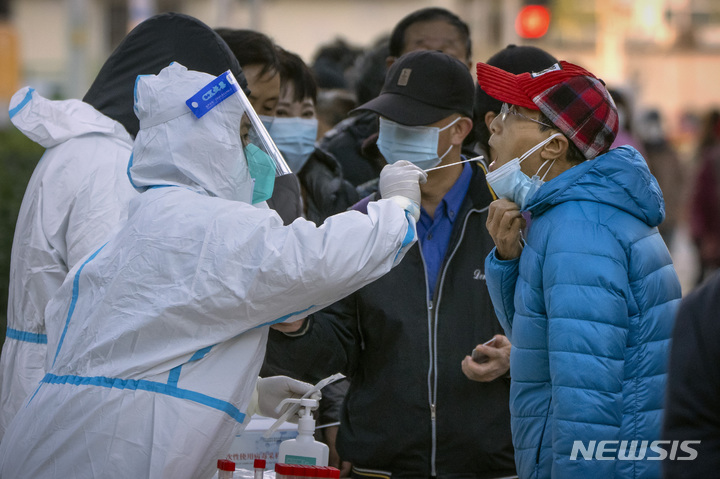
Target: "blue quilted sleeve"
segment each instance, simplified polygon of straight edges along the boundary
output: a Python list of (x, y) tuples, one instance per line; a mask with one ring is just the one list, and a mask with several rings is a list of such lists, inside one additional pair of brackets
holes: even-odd
[(512, 260), (499, 260), (496, 256), (494, 247), (486, 258), (485, 265), (486, 282), (493, 305), (498, 319), (508, 338), (512, 343), (512, 322), (515, 311), (514, 304), (515, 287), (518, 277), (518, 272), (519, 258)]

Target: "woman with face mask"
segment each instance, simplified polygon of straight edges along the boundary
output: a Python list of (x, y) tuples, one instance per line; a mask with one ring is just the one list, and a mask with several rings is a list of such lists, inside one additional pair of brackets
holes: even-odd
[(261, 116), (273, 140), (292, 170), (299, 178), (302, 191), (304, 217), (320, 225), (328, 216), (345, 210), (357, 201), (359, 197), (353, 186), (343, 178), (342, 170), (337, 160), (327, 152), (316, 148), (315, 143), (317, 138), (318, 122), (316, 114), (317, 86), (311, 70), (298, 55), (278, 47), (278, 55), (280, 62), (281, 90), (274, 117)]
[[(280, 62), (276, 46), (271, 38), (260, 32), (247, 29), (234, 30), (234, 29), (221, 28), (216, 30), (230, 48), (236, 57), (247, 79), (250, 93), (248, 98), (254, 109), (262, 119), (267, 127), (274, 117), (279, 98), (281, 81), (280, 68)], [(298, 178), (293, 174), (289, 174), (278, 177), (274, 184), (267, 201), (268, 206), (278, 212), (286, 225), (302, 215), (303, 209)]]

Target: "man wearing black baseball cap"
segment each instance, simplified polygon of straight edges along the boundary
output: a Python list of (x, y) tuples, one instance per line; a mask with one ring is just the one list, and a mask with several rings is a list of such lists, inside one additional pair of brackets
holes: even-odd
[[(486, 181), (482, 162), (464, 160), (459, 150), (470, 128), (475, 84), (465, 64), (439, 51), (416, 51), (402, 56), (390, 67), (381, 95), (358, 108), (378, 113), (380, 121), (378, 146), (389, 164), (408, 159), (428, 172), (427, 184), (421, 185), (421, 214), (417, 224), (419, 241), (394, 271), (319, 313), (306, 336), (295, 339), (298, 349), (311, 343), (329, 352), (322, 355), (327, 374), (341, 370), (352, 379), (342, 411), (337, 443), (340, 456), (353, 464), (353, 477), (472, 477), (497, 478), (515, 475), (509, 418), (509, 381), (505, 376), (508, 370), (510, 347), (495, 316), (484, 280), (483, 258), (493, 246), (486, 227), (487, 209), (493, 198)], [(494, 345), (477, 347), (489, 358), (478, 370), (477, 382), (463, 376), (463, 361), (469, 361), (473, 348), (495, 337)], [(360, 210), (372, 197), (355, 206)]]
[[(468, 25), (454, 13), (444, 8), (434, 7), (424, 7), (409, 13), (396, 24), (390, 35), (385, 62), (388, 69), (396, 59), (410, 52), (420, 50), (438, 50), (463, 62), (469, 71), (472, 66), (472, 45), (470, 31)], [(332, 154), (341, 164), (344, 178), (354, 185), (359, 186), (378, 178), (384, 162), (376, 147), (378, 128), (377, 116), (368, 110), (365, 114), (353, 115), (341, 122), (325, 134), (319, 142), (320, 148)], [(377, 90), (372, 96), (378, 95)]]
[[(617, 109), (603, 82), (579, 66), (562, 61), (542, 71), (515, 75), (479, 62), (478, 81), (483, 90), (504, 103), (501, 113), (490, 126), (493, 155), (488, 181), (499, 198), (490, 206), (488, 228), (497, 246), (486, 258), (487, 283), (497, 315), (513, 344), (511, 410), (518, 477), (644, 478), (660, 476), (659, 461), (667, 451), (647, 449), (647, 445), (659, 440), (670, 336), (681, 289), (667, 249), (656, 227), (664, 218), (663, 194), (640, 154), (630, 146), (610, 149), (617, 132)], [(529, 216), (533, 222), (522, 234)]]

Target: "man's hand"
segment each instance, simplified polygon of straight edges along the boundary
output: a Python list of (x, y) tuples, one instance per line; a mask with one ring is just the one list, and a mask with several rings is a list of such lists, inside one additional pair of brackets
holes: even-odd
[(277, 330), (283, 333), (288, 334), (295, 333), (301, 330), (305, 324), (308, 318), (302, 318), (304, 319), (297, 320), (293, 322), (289, 322), (277, 323), (270, 326), (270, 328)]
[(494, 201), (490, 204), (486, 226), (497, 248), (497, 255), (499, 259), (504, 260), (514, 259), (520, 256), (523, 246), (521, 239), (521, 230), (525, 227), (526, 223), (520, 212), (519, 208), (513, 201), (502, 198)]
[(471, 380), (481, 382), (489, 382), (505, 374), (509, 370), (510, 362), (511, 343), (506, 336), (500, 335), (495, 335), (493, 343), (486, 345), (479, 345), (474, 349), (490, 358), (486, 362), (479, 364), (474, 361), (471, 356), (466, 356), (461, 364), (463, 373)]

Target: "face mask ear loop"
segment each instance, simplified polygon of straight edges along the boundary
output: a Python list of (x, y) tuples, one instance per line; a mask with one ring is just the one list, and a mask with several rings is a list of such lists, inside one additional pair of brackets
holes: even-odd
[[(544, 183), (545, 178), (549, 172), (552, 168), (556, 160), (557, 159), (553, 159), (552, 162), (545, 173), (541, 179), (541, 181), (543, 181)], [(539, 173), (547, 162), (552, 160), (546, 160), (541, 166), (536, 174), (537, 177)]]
[(519, 162), (522, 163), (522, 161), (531, 155), (536, 151), (544, 146), (556, 137), (562, 135), (559, 133), (555, 133), (548, 138), (539, 143), (535, 146), (529, 150), (519, 158)]
[(451, 123), (440, 129), (437, 131), (443, 131), (447, 129), (459, 121), (462, 117), (457, 117), (456, 119), (451, 122)]
[(443, 155), (438, 158), (442, 161), (443, 158), (452, 150), (453, 146), (454, 145), (450, 145), (450, 146)]
[[(450, 127), (462, 118), (463, 117), (459, 117), (452, 121), (452, 122), (441, 129), (437, 130), (439, 131), (443, 131), (448, 128)], [(450, 145), (450, 146), (442, 156), (439, 156), (440, 161), (451, 151), (454, 145)]]

